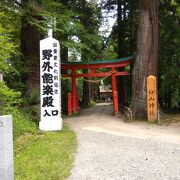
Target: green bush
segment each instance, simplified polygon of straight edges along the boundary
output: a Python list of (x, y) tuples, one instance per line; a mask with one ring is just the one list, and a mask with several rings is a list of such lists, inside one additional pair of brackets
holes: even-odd
[(17, 92), (7, 87), (8, 86), (4, 83), (6, 82), (0, 82), (0, 102), (4, 104), (3, 105), (4, 107), (19, 106), (22, 102), (21, 93), (19, 92)]
[(29, 106), (25, 108), (25, 112), (32, 115), (34, 117), (39, 117), (40, 115), (40, 106), (38, 105), (31, 105), (33, 106)]
[(6, 107), (5, 109), (4, 107), (3, 114), (6, 115), (11, 114), (13, 118), (13, 135), (14, 139), (15, 139), (21, 135), (23, 135), (25, 133), (35, 133), (37, 130), (37, 126), (35, 122), (32, 121), (34, 121), (29, 115), (22, 112), (18, 109), (14, 107)]
[(37, 87), (35, 87), (31, 93), (25, 97), (25, 103), (28, 105), (35, 105), (39, 104), (40, 100), (40, 89), (37, 85)]

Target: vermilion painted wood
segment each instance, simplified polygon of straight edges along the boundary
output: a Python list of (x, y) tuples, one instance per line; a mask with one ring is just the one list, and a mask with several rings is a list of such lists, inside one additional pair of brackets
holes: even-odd
[(114, 111), (115, 115), (118, 114), (118, 99), (117, 94), (116, 79), (116, 70), (113, 66), (112, 71), (113, 72), (115, 73), (112, 73), (111, 77), (112, 81), (111, 84), (112, 82), (112, 91), (113, 101)]
[(113, 98), (114, 112), (116, 116), (118, 113), (118, 98), (117, 91), (114, 91), (113, 94)]
[[(69, 74), (63, 74), (64, 77), (70, 77), (72, 80), (72, 93), (70, 94), (68, 94), (68, 115), (71, 115), (73, 111), (74, 112), (77, 112), (78, 110), (78, 99), (76, 89), (76, 78), (85, 77), (102, 77), (111, 76), (112, 80), (112, 91), (114, 110), (115, 114), (118, 114), (118, 100), (117, 93), (116, 80), (116, 76), (128, 75), (128, 72), (124, 71), (120, 72), (116, 71), (116, 68), (128, 66), (133, 58), (132, 57), (128, 57), (120, 60), (116, 60), (111, 62), (104, 61), (95, 62), (90, 64), (72, 63), (74, 62), (70, 63), (61, 64), (61, 69), (67, 70), (71, 70), (71, 73)], [(80, 69), (89, 69), (90, 71), (90, 73), (86, 73), (78, 74), (75, 71)], [(109, 72), (102, 72), (98, 73), (95, 71), (99, 68), (108, 68), (109, 70)]]

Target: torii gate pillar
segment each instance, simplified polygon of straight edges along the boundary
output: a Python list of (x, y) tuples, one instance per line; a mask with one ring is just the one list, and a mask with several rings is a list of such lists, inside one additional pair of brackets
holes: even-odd
[[(91, 77), (106, 77), (111, 76), (112, 82), (112, 92), (113, 100), (114, 112), (116, 116), (118, 113), (118, 99), (116, 83), (116, 76), (123, 76), (128, 75), (128, 72), (123, 70), (123, 71), (120, 72), (116, 71), (116, 68), (120, 68), (125, 67), (129, 65), (131, 60), (135, 57), (133, 56), (128, 56), (130, 57), (119, 58), (121, 59), (110, 60), (98, 61), (100, 60), (94, 61), (93, 61), (90, 63), (74, 62), (70, 62), (62, 63), (61, 65), (62, 69), (67, 70), (71, 70), (71, 73), (69, 74), (64, 74), (64, 77), (70, 77), (72, 80), (72, 90), (68, 95), (68, 115), (70, 115), (74, 112), (77, 112), (78, 110), (78, 98), (76, 90), (76, 79), (78, 78)], [(78, 69), (88, 69), (92, 70), (87, 73), (76, 73), (77, 68)], [(101, 72), (95, 71), (101, 68), (105, 68), (109, 71), (104, 72)], [(111, 69), (111, 73), (109, 70)]]
[(76, 85), (76, 69), (72, 69), (72, 75), (73, 73), (72, 80), (72, 110), (75, 114), (77, 111), (77, 100)]
[(118, 97), (117, 93), (116, 80), (116, 69), (114, 68), (112, 68), (112, 76), (111, 74), (112, 82), (112, 92), (113, 100), (114, 112), (116, 116), (118, 113)]

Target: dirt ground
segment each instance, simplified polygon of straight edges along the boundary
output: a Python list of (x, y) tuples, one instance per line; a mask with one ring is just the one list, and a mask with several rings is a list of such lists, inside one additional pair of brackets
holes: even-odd
[(113, 116), (113, 109), (111, 103), (100, 103), (90, 108), (83, 109), (78, 116), (69, 118), (65, 121), (73, 128), (77, 135), (77, 139), (79, 144), (73, 169), (72, 170), (72, 175), (68, 178), (73, 180), (98, 179), (113, 179), (152, 179), (154, 180), (159, 179), (167, 180), (165, 179), (176, 179), (180, 180), (180, 123), (173, 123), (167, 126), (152, 124), (145, 122), (131, 122), (127, 123), (123, 121), (121, 117), (117, 117)]

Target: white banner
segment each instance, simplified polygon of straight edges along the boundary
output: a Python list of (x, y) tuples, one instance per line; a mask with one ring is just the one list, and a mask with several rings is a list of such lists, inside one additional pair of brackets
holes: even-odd
[(61, 76), (60, 69), (60, 47), (59, 42), (55, 39), (51, 37), (46, 38), (40, 41), (40, 83), (41, 105), (41, 120), (39, 126), (40, 129), (43, 130), (48, 131), (61, 130), (62, 126), (61, 109), (61, 93), (60, 74)]

